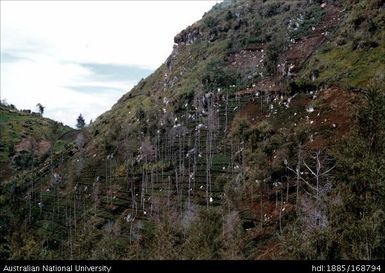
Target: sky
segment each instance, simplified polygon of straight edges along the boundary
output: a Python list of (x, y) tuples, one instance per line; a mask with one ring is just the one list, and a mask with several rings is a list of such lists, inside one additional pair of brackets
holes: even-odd
[(114, 103), (138, 82), (150, 74), (165, 61), (172, 50), (174, 36), (185, 28), (201, 18), (203, 14), (219, 1), (61, 1), (5, 1), (0, 1), (1, 19), (1, 60), (0, 99), (14, 105), (19, 109), (30, 109), (37, 112), (36, 104), (40, 103), (46, 107), (43, 115), (73, 127), (76, 123), (76, 119), (81, 112), (87, 123), (111, 108)]

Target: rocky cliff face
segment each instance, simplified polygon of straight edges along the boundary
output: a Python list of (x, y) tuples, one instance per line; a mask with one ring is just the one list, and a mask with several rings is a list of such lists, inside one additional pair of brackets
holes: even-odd
[[(354, 148), (345, 143), (361, 143), (359, 129), (366, 126), (364, 121), (372, 117), (363, 110), (355, 114), (361, 107), (378, 105), (373, 139), (382, 139), (382, 131), (381, 89), (384, 67), (384, 8), (381, 1), (362, 1), (355, 3), (340, 1), (311, 2), (307, 1), (251, 1), (241, 0), (219, 3), (199, 21), (177, 35), (171, 56), (152, 75), (142, 81), (79, 135), (71, 147), (47, 158), (45, 165), (3, 182), (1, 207), (3, 234), (1, 256), (7, 258), (37, 258), (196, 259), (347, 258), (363, 258), (367, 254), (361, 247), (365, 239), (357, 239), (357, 244), (348, 246), (349, 234), (334, 238), (337, 230), (362, 219), (348, 209), (347, 195), (360, 197), (375, 188), (372, 177), (358, 192), (353, 184), (359, 180), (355, 171), (343, 170), (347, 163), (342, 155)], [(382, 230), (375, 230), (374, 235), (377, 243), (369, 246), (371, 258), (384, 256), (380, 245)], [(383, 160), (381, 141), (376, 141), (376, 152), (370, 152), (365, 162), (375, 158), (378, 164)], [(338, 223), (337, 212), (344, 210), (355, 215)], [(363, 94), (376, 92), (376, 102)], [(364, 210), (371, 216), (379, 206)], [(362, 160), (357, 151), (353, 162)], [(379, 190), (378, 198), (383, 202), (383, 192)], [(365, 34), (368, 29), (372, 34), (369, 40)]]

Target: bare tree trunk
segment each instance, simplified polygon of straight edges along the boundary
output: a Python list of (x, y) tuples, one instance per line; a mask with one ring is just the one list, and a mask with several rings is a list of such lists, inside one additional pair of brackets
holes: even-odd
[(278, 193), (276, 188), (275, 190), (275, 206), (276, 210), (278, 206)]
[(280, 234), (282, 234), (282, 219), (283, 203), (283, 198), (282, 189), (281, 187), (280, 194), (280, 205), (279, 220)]
[(209, 205), (209, 174), (210, 170), (209, 161), (209, 129), (207, 130), (206, 139), (206, 200), (207, 208)]
[(152, 168), (151, 173), (151, 215), (153, 211), (153, 203), (154, 187), (154, 173)]
[(77, 220), (76, 211), (77, 207), (76, 196), (77, 194), (75, 193), (77, 193), (75, 189), (74, 198), (73, 208), (74, 216), (74, 233), (76, 234), (77, 226), (77, 222), (76, 218)]
[(176, 185), (177, 201), (179, 205), (179, 189), (178, 176), (177, 169), (175, 169), (175, 181)]
[(73, 259), (73, 233), (71, 217), (71, 211), (69, 214), (68, 225), (69, 229), (69, 233), (70, 241), (69, 240), (70, 248), (70, 258)]
[(226, 92), (225, 107), (225, 127), (224, 132), (227, 133), (228, 127), (228, 89)]
[[(29, 211), (28, 216), (28, 223), (31, 224), (32, 222), (32, 200), (33, 186), (32, 187), (31, 193), (28, 196), (27, 202), (28, 202)], [(33, 181), (32, 184), (33, 185)]]
[(300, 185), (300, 176), (302, 160), (303, 160), (302, 155), (302, 144), (299, 144), (298, 147), (297, 163), (296, 170), (296, 205), (298, 210), (298, 208), (300, 199), (299, 195)]
[(262, 184), (260, 184), (260, 219), (261, 229), (263, 226), (263, 193)]
[(289, 183), (287, 180), (286, 185), (286, 203), (290, 202), (289, 201)]
[[(42, 204), (42, 200), (43, 202), (42, 197), (42, 193), (40, 192), (39, 194), (40, 198), (40, 202), (39, 200), (40, 204)], [(40, 206), (40, 218), (42, 214), (42, 206)]]
[(169, 211), (170, 203), (171, 187), (171, 178), (172, 177), (168, 176), (168, 186), (167, 201), (167, 211)]
[[(110, 188), (109, 186), (108, 171), (108, 163), (109, 155), (108, 155), (105, 162), (106, 162), (105, 167), (106, 186), (107, 184), (109, 189)], [(107, 197), (107, 204), (111, 203), (110, 202), (109, 199), (110, 201), (110, 193), (108, 190), (108, 193), (106, 197)]]

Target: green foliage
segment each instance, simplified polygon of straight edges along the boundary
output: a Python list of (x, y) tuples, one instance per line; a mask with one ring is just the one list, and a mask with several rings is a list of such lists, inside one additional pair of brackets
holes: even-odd
[(273, 75), (277, 71), (278, 59), (279, 55), (283, 52), (284, 52), (287, 46), (287, 40), (284, 33), (282, 32), (277, 32), (272, 38), (272, 40), (268, 43), (267, 48), (267, 55), (265, 60), (265, 64), (266, 70), (269, 75)]
[(180, 258), (180, 252), (179, 248), (182, 240), (180, 226), (174, 222), (173, 224), (169, 219), (162, 219), (164, 220), (156, 223), (153, 223), (152, 221), (150, 229), (147, 229), (145, 223), (144, 236), (145, 236), (144, 241), (145, 242), (144, 249), (144, 258), (149, 257), (152, 259), (162, 260), (167, 259), (176, 259)]
[(232, 71), (227, 68), (222, 60), (214, 60), (207, 64), (206, 70), (202, 77), (202, 82), (204, 86), (207, 91), (212, 91), (218, 88), (227, 88), (231, 85), (233, 85), (237, 83), (239, 77), (235, 71)]
[(145, 113), (143, 109), (143, 108), (140, 107), (139, 110), (138, 108), (135, 114), (136, 118), (140, 119), (138, 120), (143, 120), (145, 117)]
[(232, 20), (234, 17), (233, 13), (229, 10), (228, 10), (226, 14), (225, 20), (228, 21)]
[(385, 174), (382, 167), (385, 166), (385, 148), (384, 144), (385, 124), (385, 90), (371, 89), (367, 95), (367, 106), (362, 109), (358, 114), (358, 122), (356, 130), (337, 156), (338, 170), (336, 177), (338, 180), (338, 189), (341, 200), (341, 203), (337, 205), (333, 216), (334, 224), (333, 228), (340, 230), (340, 235), (338, 240), (341, 250), (341, 256), (356, 259), (363, 259), (384, 258), (385, 248), (384, 249), (385, 241), (385, 210)]
[(241, 140), (247, 139), (249, 135), (249, 130), (250, 126), (249, 122), (245, 119), (239, 119), (239, 122), (235, 123), (235, 125), (233, 129), (232, 127), (232, 132), (233, 136)]
[(261, 121), (257, 126), (251, 133), (252, 134), (252, 138), (250, 139), (252, 143), (263, 141), (271, 137), (274, 133), (274, 129), (268, 121)]
[(56, 250), (59, 248), (60, 244), (61, 241), (64, 236), (65, 232), (65, 228), (59, 225), (52, 221), (42, 221), (38, 223), (35, 224), (38, 228), (36, 231), (36, 235), (40, 238), (42, 238), (42, 246), (48, 250)]
[(383, 72), (385, 69), (385, 39), (383, 34), (385, 29), (384, 18), (384, 14), (376, 5), (366, 0), (364, 1), (358, 1), (348, 7), (347, 19), (342, 22), (334, 34), (330, 34), (330, 39), (329, 43), (325, 44), (310, 58), (305, 67), (301, 70), (299, 78), (308, 82), (312, 71), (315, 69), (319, 71), (319, 75), (315, 81), (310, 83), (317, 86), (324, 85), (339, 85), (351, 89), (359, 88), (368, 89), (371, 79), (380, 80), (384, 77)]
[(222, 217), (220, 213), (214, 209), (208, 209), (201, 211), (197, 219), (191, 226), (187, 233), (186, 240), (183, 246), (185, 250), (184, 254), (187, 259), (215, 259), (219, 258), (220, 253), (220, 249), (222, 245), (222, 241), (220, 240), (220, 236), (222, 229)]
[(380, 151), (385, 151), (385, 90), (377, 89), (370, 89), (366, 96), (367, 101), (368, 105), (359, 113), (358, 118), (359, 133), (362, 138), (366, 140), (366, 144), (370, 152), (376, 153)]
[[(280, 8), (283, 7), (283, 3), (282, 2), (270, 1), (272, 2), (268, 2), (264, 3), (262, 7), (259, 12), (261, 16), (266, 17), (272, 17), (277, 15), (281, 13), (285, 8), (284, 9)], [(286, 7), (287, 9), (287, 6)]]
[(13, 165), (17, 170), (21, 170), (30, 169), (33, 165), (36, 159), (34, 155), (32, 153), (25, 151), (23, 151), (19, 153), (13, 158)]
[(384, 144), (385, 122), (385, 91), (374, 87), (366, 96), (367, 104), (357, 113), (356, 124), (352, 128), (351, 135), (338, 146), (333, 153), (336, 161), (336, 168), (333, 174), (335, 183), (332, 191), (324, 202), (328, 205), (328, 224), (325, 229), (317, 230), (310, 236), (306, 236), (300, 223), (298, 222), (287, 228), (283, 245), (294, 258), (319, 259), (383, 259), (385, 254), (385, 210), (385, 174), (382, 169), (385, 164), (385, 148)]
[[(175, 100), (174, 113), (180, 113), (187, 110), (187, 108), (191, 107), (191, 104), (194, 98), (195, 93), (194, 90), (191, 90), (187, 92), (182, 94)], [(185, 106), (187, 103), (187, 107)]]
[(211, 16), (209, 16), (205, 18), (204, 23), (206, 27), (210, 29), (211, 28), (215, 27), (217, 25), (218, 21), (215, 17)]
[[(232, 97), (236, 91), (254, 92), (259, 86), (258, 81), (270, 76), (276, 79), (278, 62), (282, 60), (290, 38), (303, 38), (323, 19), (325, 11), (317, 4), (310, 4), (306, 1), (257, 1), (239, 0), (220, 3), (199, 22), (186, 29), (175, 38), (178, 43), (168, 61), (92, 124), (81, 150), (76, 148), (72, 138), (64, 134), (71, 130), (44, 118), (17, 112), (14, 107), (0, 107), (0, 165), (13, 157), (20, 170), (36, 166), (35, 170), (22, 172), (0, 186), (0, 235), (0, 258), (31, 259), (91, 258), (96, 259), (203, 259), (270, 258), (337, 259), (347, 258), (368, 259), (384, 257), (384, 142), (384, 91), (370, 91), (367, 95), (367, 105), (357, 116), (357, 124), (338, 149), (324, 145), (317, 137), (324, 133), (322, 128), (312, 128), (306, 120), (305, 114), (315, 121), (314, 127), (323, 120), (329, 109), (319, 107), (320, 119), (306, 112), (305, 103), (319, 101), (304, 93), (324, 85), (336, 84), (351, 88), (367, 88), (370, 79), (382, 79), (384, 68), (383, 16), (378, 10), (378, 1), (355, 1), (346, 11), (337, 31), (326, 35), (330, 41), (307, 62), (305, 67), (289, 86), (291, 93), (300, 93), (285, 106), (285, 86), (281, 86), (281, 93), (268, 103), (255, 101), (255, 97)], [(306, 219), (305, 202), (294, 203), (296, 181), (283, 162), (294, 168), (299, 160), (299, 149), (313, 149), (312, 145), (320, 145), (337, 165), (329, 177), (333, 187), (322, 199), (309, 201), (316, 214), (320, 205), (327, 218), (327, 227), (310, 229)], [(220, 129), (214, 133), (211, 161), (211, 192), (215, 200), (206, 207), (205, 196), (205, 188), (196, 189), (206, 180), (206, 134), (202, 133), (197, 140), (200, 154), (194, 167), (192, 157), (186, 157), (187, 147), (192, 145), (196, 124), (206, 120), (205, 114), (193, 120), (188, 116), (196, 110), (193, 104), (205, 93), (218, 90), (214, 95), (231, 97), (227, 110), (228, 131), (223, 132), (224, 116), (219, 116)], [(54, 142), (52, 157), (40, 156), (36, 158), (27, 153), (18, 153), (17, 145), (26, 137)], [(147, 136), (156, 148), (158, 159), (143, 164), (137, 158), (141, 144)], [(169, 133), (176, 117), (189, 131), (175, 147), (171, 142)], [(151, 211), (131, 222), (126, 219), (128, 209), (148, 206), (151, 201)], [(29, 204), (25, 199), (34, 182), (34, 191), (41, 193)], [(195, 187), (188, 203), (186, 182), (192, 182)], [(339, 139), (340, 129), (328, 130), (328, 137)], [(37, 204), (39, 198), (52, 215), (40, 210)], [(54, 186), (52, 177), (57, 172), (63, 180)], [(257, 58), (259, 54), (266, 55), (263, 69)], [(302, 183), (301, 197), (311, 195)], [(177, 189), (175, 176), (179, 175), (182, 186)], [(310, 151), (304, 150), (305, 159), (311, 162)], [(303, 178), (311, 177), (302, 165)], [(170, 177), (167, 191), (163, 177)], [(285, 211), (279, 209), (279, 201), (284, 201)], [(225, 108), (223, 99), (214, 107)], [(289, 24), (291, 19), (298, 20), (294, 27)], [(54, 221), (65, 223), (67, 230)], [(318, 78), (310, 82), (312, 73)], [(78, 219), (73, 219), (75, 207)], [(137, 194), (135, 201), (131, 203), (132, 196)], [(308, 141), (313, 134), (316, 141)], [(163, 103), (165, 97), (171, 103)], [(31, 221), (25, 217), (31, 213)], [(275, 244), (279, 238), (282, 245)], [(143, 187), (147, 187), (142, 198)]]
[(312, 30), (312, 27), (316, 27), (322, 20), (325, 14), (325, 10), (318, 5), (312, 5), (310, 8), (306, 9), (302, 20), (299, 22), (298, 27), (291, 28), (290, 33), (290, 37), (296, 39), (297, 39), (306, 35)]
[(80, 114), (77, 119), (77, 122), (76, 127), (79, 129), (83, 129), (85, 126), (85, 121), (82, 115), (83, 114)]
[(217, 190), (222, 191), (224, 190), (224, 186), (225, 186), (227, 182), (227, 178), (223, 176), (219, 176), (215, 179), (214, 183), (213, 188)]
[(60, 152), (64, 150), (65, 148), (65, 144), (67, 144), (63, 141), (61, 140), (57, 140), (59, 141), (55, 142), (53, 149), (54, 152)]

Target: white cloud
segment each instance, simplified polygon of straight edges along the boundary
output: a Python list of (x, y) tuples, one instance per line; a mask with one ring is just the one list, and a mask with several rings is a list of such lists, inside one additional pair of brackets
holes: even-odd
[[(210, 9), (217, 2), (211, 1), (14, 1), (1, 1), (1, 98), (13, 103), (19, 108), (27, 108), (34, 109), (37, 102), (47, 106), (45, 115), (72, 126), (80, 112), (88, 119), (95, 119), (98, 115), (107, 110), (128, 90), (140, 79), (121, 80), (121, 75), (115, 79), (102, 77), (83, 63), (96, 64), (116, 65), (144, 67), (153, 70), (163, 62), (172, 51), (173, 37), (184, 28), (201, 18), (204, 12)], [(99, 87), (93, 92), (80, 92), (76, 87)], [(100, 92), (100, 88), (106, 88), (106, 92)], [(12, 59), (6, 61), (5, 54)]]

